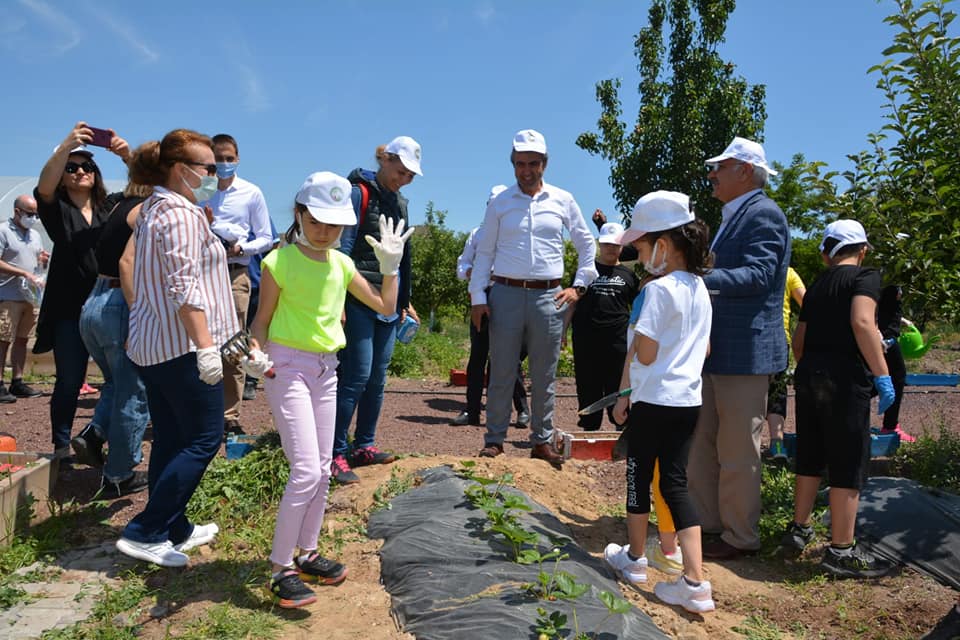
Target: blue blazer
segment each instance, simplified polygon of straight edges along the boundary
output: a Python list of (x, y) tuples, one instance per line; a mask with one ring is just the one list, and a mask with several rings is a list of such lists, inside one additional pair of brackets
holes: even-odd
[(705, 361), (704, 372), (725, 375), (751, 375), (776, 373), (787, 368), (787, 346), (783, 324), (783, 300), (787, 269), (791, 258), (791, 244), (788, 224), (784, 214), (772, 199), (760, 192), (747, 199), (723, 227), (713, 247), (715, 268), (702, 278), (711, 296), (713, 315), (709, 356)]

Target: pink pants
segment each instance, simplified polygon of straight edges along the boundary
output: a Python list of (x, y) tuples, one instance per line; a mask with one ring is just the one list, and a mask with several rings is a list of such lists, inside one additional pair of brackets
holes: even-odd
[(284, 452), (290, 464), (290, 476), (279, 507), (270, 560), (278, 565), (291, 566), (296, 546), (306, 550), (316, 550), (324, 515), (329, 485), (336, 412), (337, 360), (335, 353), (311, 353), (269, 342), (265, 349), (274, 364), (276, 378), (264, 378), (264, 386)]

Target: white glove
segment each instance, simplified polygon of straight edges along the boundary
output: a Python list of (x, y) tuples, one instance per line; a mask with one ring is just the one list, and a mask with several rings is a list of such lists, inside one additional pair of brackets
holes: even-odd
[(197, 350), (197, 364), (200, 379), (207, 384), (214, 385), (221, 381), (223, 377), (223, 368), (221, 354), (215, 345)]
[(404, 234), (403, 230), (406, 223), (402, 220), (397, 221), (395, 230), (392, 219), (381, 216), (379, 222), (380, 242), (368, 235), (364, 238), (373, 249), (380, 265), (380, 272), (384, 275), (398, 275), (399, 266), (402, 259), (404, 244), (414, 231), (414, 227), (409, 228)]
[(266, 354), (258, 349), (252, 349), (249, 354), (241, 360), (240, 364), (242, 369), (247, 375), (258, 378), (262, 378), (268, 370), (272, 368), (273, 362), (269, 360)]

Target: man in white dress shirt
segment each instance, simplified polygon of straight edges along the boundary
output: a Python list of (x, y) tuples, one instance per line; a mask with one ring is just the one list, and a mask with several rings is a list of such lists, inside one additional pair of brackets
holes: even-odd
[[(517, 182), (491, 200), (487, 207), (469, 284), (472, 306), (472, 322), (479, 331), (486, 316), (490, 335), (490, 377), (487, 395), (487, 420), (482, 457), (494, 457), (501, 454), (510, 419), (513, 388), (521, 348), (526, 345), (531, 383), (531, 457), (542, 459), (559, 468), (564, 458), (553, 446), (553, 418), (556, 370), (560, 352), (564, 307), (585, 293), (587, 287), (596, 277), (594, 239), (572, 194), (542, 181), (548, 159), (545, 140), (538, 131), (522, 130), (514, 136), (511, 158)], [(561, 289), (560, 282), (563, 275), (564, 229), (568, 231), (578, 254), (578, 266), (572, 287)]]
[[(229, 271), (234, 302), (240, 326), (245, 328), (251, 290), (248, 268), (251, 257), (269, 251), (273, 245), (269, 213), (263, 194), (256, 185), (237, 176), (236, 172), (239, 161), (239, 154), (236, 140), (228, 134), (217, 134), (213, 139), (218, 181), (217, 191), (210, 200), (200, 204), (212, 207), (214, 220), (211, 228), (223, 241), (227, 248)], [(239, 420), (241, 399), (244, 385), (244, 374), (241, 368), (225, 360), (223, 364), (224, 378), (224, 426), (227, 433), (243, 433)]]

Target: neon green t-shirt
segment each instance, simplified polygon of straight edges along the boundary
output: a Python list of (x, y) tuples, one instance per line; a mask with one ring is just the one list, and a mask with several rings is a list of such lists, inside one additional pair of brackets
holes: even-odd
[(787, 338), (788, 347), (791, 342), (790, 328), (791, 308), (791, 301), (794, 291), (805, 287), (800, 275), (791, 267), (788, 268), (784, 292), (783, 315), (785, 331)]
[(269, 326), (268, 335), (269, 340), (285, 346), (309, 352), (320, 353), (336, 352), (345, 346), (346, 340), (341, 321), (348, 286), (357, 271), (351, 258), (336, 250), (329, 250), (327, 262), (323, 262), (308, 258), (294, 245), (287, 245), (269, 253), (262, 261), (262, 268), (268, 269), (280, 288), (279, 299)]

